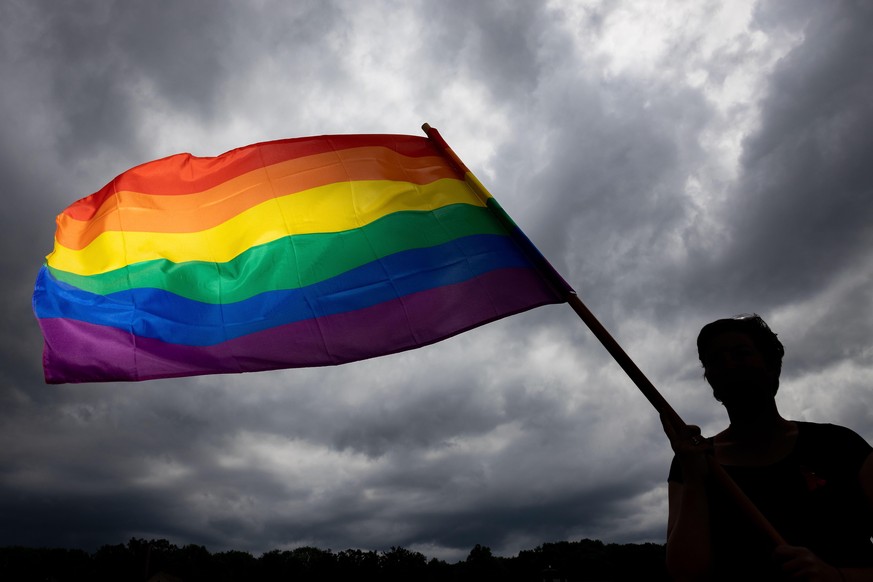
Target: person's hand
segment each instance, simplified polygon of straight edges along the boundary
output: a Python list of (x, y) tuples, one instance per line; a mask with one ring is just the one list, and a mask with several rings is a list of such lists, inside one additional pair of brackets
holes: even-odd
[(807, 548), (787, 545), (781, 545), (774, 550), (773, 559), (779, 566), (786, 580), (810, 582), (842, 582), (843, 578), (838, 569), (824, 562)]
[(684, 481), (696, 477), (703, 477), (708, 471), (708, 463), (705, 455), (713, 452), (712, 441), (701, 436), (701, 429), (694, 425), (687, 425), (677, 430), (665, 416), (661, 415), (662, 426), (682, 467)]

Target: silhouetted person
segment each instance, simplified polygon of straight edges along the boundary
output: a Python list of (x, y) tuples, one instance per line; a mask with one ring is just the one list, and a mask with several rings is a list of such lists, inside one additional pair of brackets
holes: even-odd
[[(784, 420), (775, 403), (784, 350), (780, 341), (761, 318), (756, 315), (718, 320), (703, 327), (698, 338), (698, 354), (715, 397), (725, 406), (731, 424), (711, 439), (702, 439), (699, 428), (688, 426), (688, 434), (677, 435), (665, 421), (664, 425), (675, 453), (669, 476), (669, 511), (667, 541), (667, 568), (676, 580), (732, 580), (873, 581), (873, 449), (857, 434), (841, 426)], [(710, 476), (705, 456), (712, 454), (789, 545), (773, 548), (772, 541), (751, 525)], [(869, 401), (857, 404), (868, 408)]]

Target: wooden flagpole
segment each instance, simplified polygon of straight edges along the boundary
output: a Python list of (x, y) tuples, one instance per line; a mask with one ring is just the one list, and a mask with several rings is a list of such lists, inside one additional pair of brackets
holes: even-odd
[[(567, 289), (565, 300), (592, 332), (649, 401), (660, 415), (664, 417), (678, 434), (683, 434), (687, 425), (612, 336), (548, 262), (543, 258), (544, 264), (542, 270), (556, 289)], [(774, 545), (785, 545), (785, 540), (744, 493), (716, 460), (714, 454), (706, 454), (708, 466), (713, 475), (726, 492), (731, 496), (752, 523), (769, 538)], [(440, 149), (466, 176), (466, 183), (484, 200), (492, 197), (441, 137), (436, 129), (426, 123), (421, 127), (426, 134)], [(512, 221), (507, 215), (504, 220)], [(514, 224), (506, 225), (515, 229)]]

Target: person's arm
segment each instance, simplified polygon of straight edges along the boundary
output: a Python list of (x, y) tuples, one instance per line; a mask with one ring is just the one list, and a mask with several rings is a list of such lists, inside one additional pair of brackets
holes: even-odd
[[(859, 476), (861, 487), (867, 502), (867, 506), (871, 516), (873, 516), (873, 453), (869, 453), (860, 471)], [(844, 582), (870, 582), (873, 578), (873, 568), (843, 568), (841, 572)]]
[[(668, 483), (669, 513), (668, 517), (666, 566), (671, 577), (678, 581), (689, 581), (706, 580), (710, 577), (711, 559), (710, 529), (708, 501), (705, 485), (707, 472), (707, 461), (705, 457), (711, 445), (699, 437), (700, 429), (690, 425), (686, 434), (679, 436), (666, 421), (664, 427), (682, 469), (683, 483), (672, 481)], [(695, 445), (691, 439), (696, 436), (701, 443)]]
[(873, 516), (873, 451), (867, 455), (866, 461), (863, 464), (859, 474), (859, 478), (862, 490), (866, 498), (868, 509)]
[(784, 545), (776, 548), (773, 555), (775, 560), (780, 563), (781, 569), (787, 580), (802, 582), (870, 582), (873, 578), (873, 568), (845, 568), (832, 566), (823, 561), (807, 548)]
[(702, 485), (671, 482), (668, 484), (669, 508), (666, 553), (666, 563), (668, 572), (673, 579), (679, 581), (707, 580), (711, 565), (711, 552), (709, 532), (709, 519), (706, 493)]
[[(867, 509), (873, 517), (873, 452), (868, 454), (859, 474), (859, 478), (861, 487), (867, 502)], [(845, 582), (870, 582), (873, 578), (873, 568), (842, 568), (841, 573)]]

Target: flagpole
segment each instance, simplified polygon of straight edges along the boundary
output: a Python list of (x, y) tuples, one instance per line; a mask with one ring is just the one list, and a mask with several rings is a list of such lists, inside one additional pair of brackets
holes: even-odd
[[(529, 246), (535, 261), (554, 288), (562, 293), (566, 301), (625, 372), (658, 412), (678, 434), (683, 434), (687, 425), (618, 343), (580, 299), (574, 290), (542, 255), (531, 242)], [(706, 454), (708, 466), (711, 473), (727, 493), (731, 496), (750, 521), (776, 545), (785, 545), (785, 540), (744, 493), (716, 460), (714, 454)], [(502, 209), (491, 195), (443, 139), (436, 129), (425, 123), (422, 129), (464, 176), (467, 183), (484, 202), (490, 199), (495, 205), (499, 215), (509, 228), (513, 229), (529, 243), (525, 235)]]
[(618, 343), (581, 300), (574, 291), (567, 298), (567, 302), (597, 338), (658, 412), (668, 420), (673, 428), (681, 431), (686, 425), (678, 414), (660, 393)]

